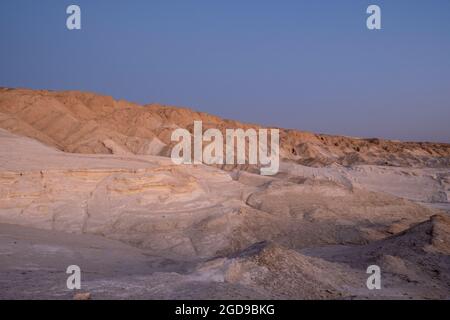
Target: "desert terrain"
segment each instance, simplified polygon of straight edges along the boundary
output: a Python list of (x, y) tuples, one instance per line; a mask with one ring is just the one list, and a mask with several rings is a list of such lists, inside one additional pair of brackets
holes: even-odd
[[(172, 131), (177, 128), (191, 129), (195, 120), (203, 121), (204, 128), (261, 128), (254, 124), (245, 124), (184, 108), (152, 104), (144, 106), (91, 93), (0, 88), (0, 299), (73, 299), (75, 292), (66, 288), (66, 266), (79, 265), (82, 272), (82, 292), (90, 293), (92, 299), (450, 299), (450, 143), (407, 142), (325, 135), (280, 128), (281, 171), (275, 176), (260, 176), (258, 167), (246, 165), (231, 166), (175, 165), (170, 158)], [(382, 286), (381, 290), (369, 290), (366, 285), (368, 265), (380, 265)]]

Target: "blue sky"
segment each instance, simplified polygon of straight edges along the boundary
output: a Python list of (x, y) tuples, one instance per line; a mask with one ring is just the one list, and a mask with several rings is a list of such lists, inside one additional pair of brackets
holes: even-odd
[[(170, 105), (185, 106), (237, 120), (325, 133), (369, 137), (450, 142), (450, 0), (397, 0), (393, 1), (335, 0), (296, 1), (234, 0), (221, 1), (91, 0), (1, 0), (0, 5), (0, 86), (42, 89), (92, 91), (140, 103), (157, 102)], [(71, 4), (80, 5), (82, 12), (82, 31), (69, 31), (66, 27), (66, 7)], [(371, 4), (380, 5), (382, 12), (382, 31), (369, 31), (366, 27), (366, 8)]]

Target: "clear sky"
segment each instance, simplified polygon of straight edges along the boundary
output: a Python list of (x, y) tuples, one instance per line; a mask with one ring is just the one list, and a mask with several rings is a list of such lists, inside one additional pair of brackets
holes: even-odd
[[(188, 107), (237, 120), (325, 133), (369, 137), (450, 142), (450, 0), (308, 0), (279, 1), (251, 0), (157, 0), (38, 0), (0, 0), (0, 86), (42, 89), (92, 91), (140, 103), (158, 103)], [(69, 32), (66, 27), (66, 7), (71, 4), (80, 5), (82, 13), (82, 30)], [(378, 4), (382, 11), (382, 30), (370, 31), (366, 28), (366, 10), (369, 4)]]

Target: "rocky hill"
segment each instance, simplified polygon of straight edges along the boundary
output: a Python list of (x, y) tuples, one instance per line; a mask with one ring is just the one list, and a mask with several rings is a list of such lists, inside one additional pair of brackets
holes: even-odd
[[(170, 138), (174, 129), (179, 127), (188, 129), (192, 132), (194, 120), (201, 120), (204, 128), (232, 129), (239, 128), (260, 128), (256, 125), (245, 124), (188, 109), (154, 104), (142, 106), (122, 100), (117, 101), (110, 97), (73, 91), (67, 92), (54, 92), (50, 91), (1, 88), (0, 93), (0, 127), (15, 133), (33, 138), (66, 152), (92, 154), (121, 154), (156, 155), (169, 156), (172, 144)], [(450, 167), (450, 144), (418, 142), (401, 142), (378, 139), (367, 139), (309, 133), (295, 130), (280, 129), (280, 144), (282, 157), (300, 164), (318, 167), (335, 163), (343, 165), (364, 164), (423, 167)]]
[[(229, 128), (254, 127), (185, 109), (155, 105), (142, 106), (88, 93), (36, 91), (16, 89), (0, 89), (0, 289), (0, 299), (73, 298), (73, 293), (66, 288), (66, 267), (74, 263), (82, 267), (83, 288), (95, 299), (280, 299), (372, 299), (381, 298), (448, 299), (450, 290), (450, 187), (449, 144), (409, 143), (322, 135), (281, 129), (281, 146), (284, 158), (277, 176), (264, 176), (237, 167), (228, 170), (204, 165), (175, 165), (168, 157), (171, 131), (179, 127), (192, 128), (193, 120), (202, 120), (205, 127)], [(382, 290), (367, 289), (367, 266), (377, 264), (382, 271)]]

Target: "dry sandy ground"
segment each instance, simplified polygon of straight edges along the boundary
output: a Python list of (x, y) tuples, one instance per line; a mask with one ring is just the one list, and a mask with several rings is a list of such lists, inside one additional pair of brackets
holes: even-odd
[[(0, 129), (0, 299), (71, 299), (75, 293), (66, 289), (67, 265), (80, 265), (82, 272), (82, 292), (90, 292), (93, 299), (221, 299), (225, 298), (298, 299), (446, 299), (450, 298), (450, 220), (448, 216), (449, 169), (444, 167), (427, 168), (369, 165), (307, 167), (294, 161), (283, 162), (281, 171), (276, 177), (265, 177), (245, 171), (227, 171), (205, 166), (174, 166), (168, 158), (148, 155), (80, 154), (66, 153), (31, 139), (15, 135)], [(366, 268), (373, 264), (379, 265), (382, 272), (382, 290), (368, 290)]]
[[(169, 139), (173, 130), (180, 127), (192, 130), (193, 120), (202, 120), (204, 128), (260, 128), (256, 125), (245, 124), (186, 109), (153, 104), (142, 106), (90, 93), (40, 91), (0, 88), (0, 239), (0, 299), (71, 299), (75, 293), (66, 289), (67, 265), (80, 265), (82, 272), (82, 292), (90, 292), (93, 299), (221, 299), (225, 298), (296, 299), (450, 299), (450, 144), (404, 142), (334, 136), (280, 129), (282, 163), (279, 174), (271, 177), (259, 176), (258, 168), (247, 166), (176, 166), (167, 158), (173, 144)], [(380, 266), (382, 274), (382, 290), (368, 290), (366, 268), (374, 264)]]

